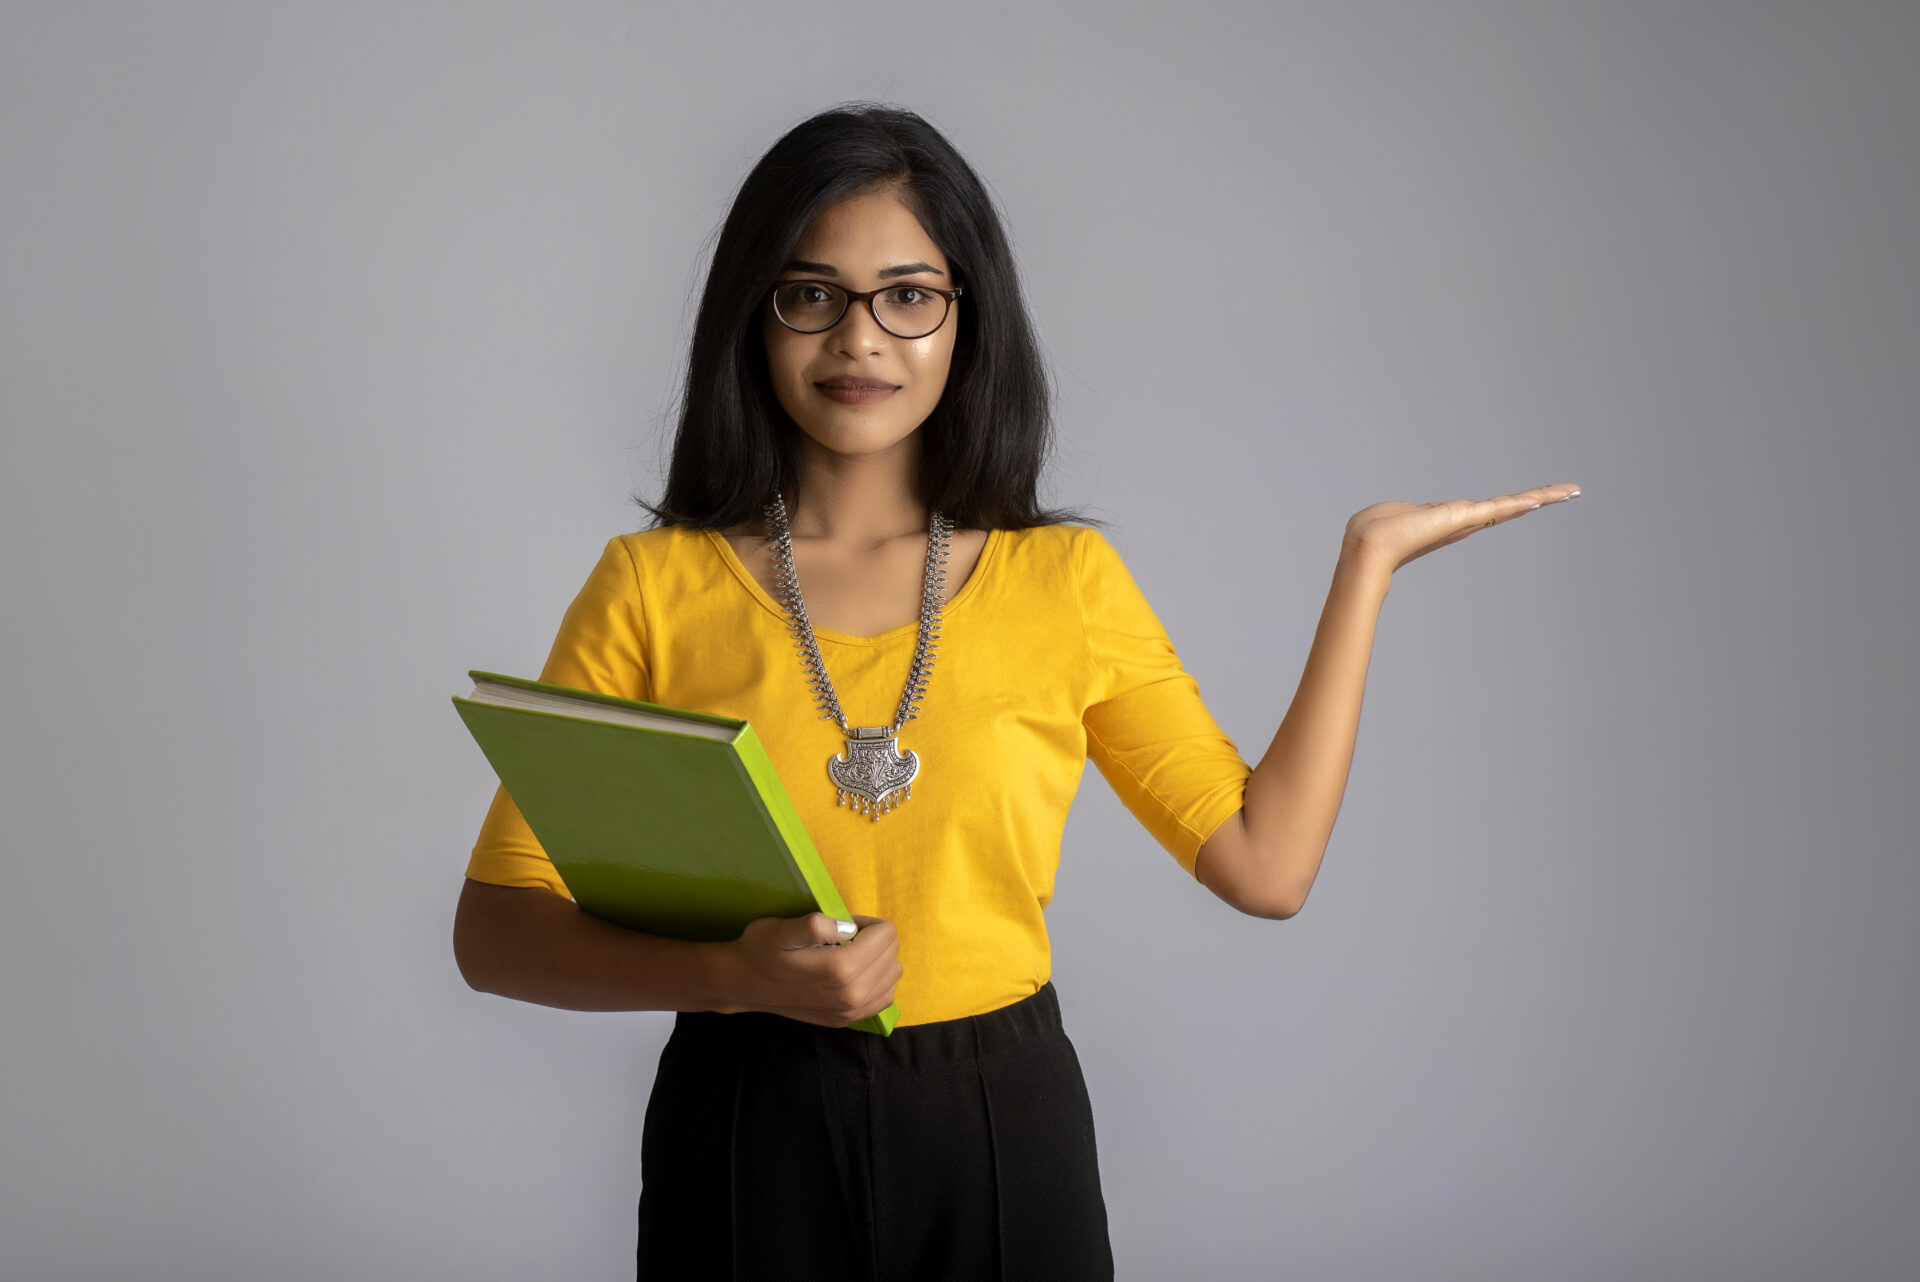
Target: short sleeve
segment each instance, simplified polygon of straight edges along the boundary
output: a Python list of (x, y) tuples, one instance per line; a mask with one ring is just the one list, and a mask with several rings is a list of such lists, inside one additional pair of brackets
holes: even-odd
[(1084, 718), (1089, 756), (1126, 807), (1191, 876), (1199, 850), (1218, 827), (1241, 808), (1251, 768), (1205, 706), (1195, 679), (1184, 671), (1172, 643), (1116, 551), (1097, 529), (1087, 528), (1077, 537), (1076, 572), (1091, 676)]
[[(637, 568), (623, 536), (612, 538), (564, 615), (539, 681), (652, 702), (651, 680), (645, 645), (646, 629)], [(472, 851), (466, 874), (470, 879), (506, 886), (545, 886), (565, 896), (567, 888), (518, 808), (502, 786), (498, 786)]]

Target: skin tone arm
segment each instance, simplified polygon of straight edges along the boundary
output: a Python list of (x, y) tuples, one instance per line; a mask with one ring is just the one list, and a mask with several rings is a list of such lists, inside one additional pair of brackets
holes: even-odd
[(1362, 510), (1349, 519), (1333, 580), (1296, 695), (1269, 747), (1248, 781), (1242, 810), (1227, 820), (1199, 850), (1196, 877), (1220, 898), (1249, 915), (1286, 919), (1299, 911), (1318, 872), (1344, 795), (1357, 735), (1364, 684), (1380, 610), (1396, 570), (1432, 550), (1460, 540), (1483, 528), (1579, 495), (1578, 485), (1558, 483), (1478, 502), (1380, 503)]
[(542, 887), (505, 887), (470, 880), (465, 881), (454, 921), (454, 953), (463, 976), (474, 989), (568, 1010), (768, 1011), (805, 1022), (840, 1027), (878, 1012), (891, 1002), (901, 970), (893, 924), (871, 917), (855, 917), (858, 933), (844, 942), (832, 918), (816, 913), (797, 918), (766, 918), (750, 923), (737, 940), (695, 943), (625, 929), (580, 910), (571, 900)]

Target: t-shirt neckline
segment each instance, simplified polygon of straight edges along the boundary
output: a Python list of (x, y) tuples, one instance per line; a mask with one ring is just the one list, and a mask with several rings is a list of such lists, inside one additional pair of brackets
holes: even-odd
[[(764, 609), (784, 623), (788, 622), (787, 610), (767, 592), (741, 560), (724, 535), (714, 528), (702, 530), (734, 576)], [(998, 528), (988, 530), (988, 538), (967, 580), (942, 608), (942, 620), (948, 618), (975, 593), (976, 588), (993, 563), (1004, 532)], [(916, 637), (920, 623), (916, 620), (874, 636), (860, 636), (814, 626), (815, 637), (843, 644), (861, 646), (879, 646), (903, 637)]]

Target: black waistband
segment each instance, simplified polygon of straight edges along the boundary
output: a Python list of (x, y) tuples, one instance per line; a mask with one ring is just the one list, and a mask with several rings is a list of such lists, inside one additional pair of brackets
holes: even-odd
[(709, 1044), (728, 1045), (760, 1053), (789, 1056), (824, 1067), (866, 1073), (885, 1071), (923, 1072), (967, 1065), (1036, 1041), (1064, 1035), (1057, 995), (1050, 980), (1031, 996), (989, 1012), (957, 1019), (897, 1027), (890, 1036), (810, 1024), (759, 1011), (725, 1015), (712, 1012), (680, 1012), (676, 1017), (674, 1037)]

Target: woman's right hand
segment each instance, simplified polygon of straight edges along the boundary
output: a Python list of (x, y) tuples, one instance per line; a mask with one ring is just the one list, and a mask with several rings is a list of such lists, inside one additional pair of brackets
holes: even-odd
[(854, 916), (859, 933), (843, 943), (834, 918), (818, 912), (796, 918), (767, 917), (750, 922), (732, 946), (741, 977), (740, 1010), (759, 1010), (827, 1027), (843, 1027), (876, 1014), (894, 1001), (894, 989), (902, 973), (893, 923), (879, 918)]

